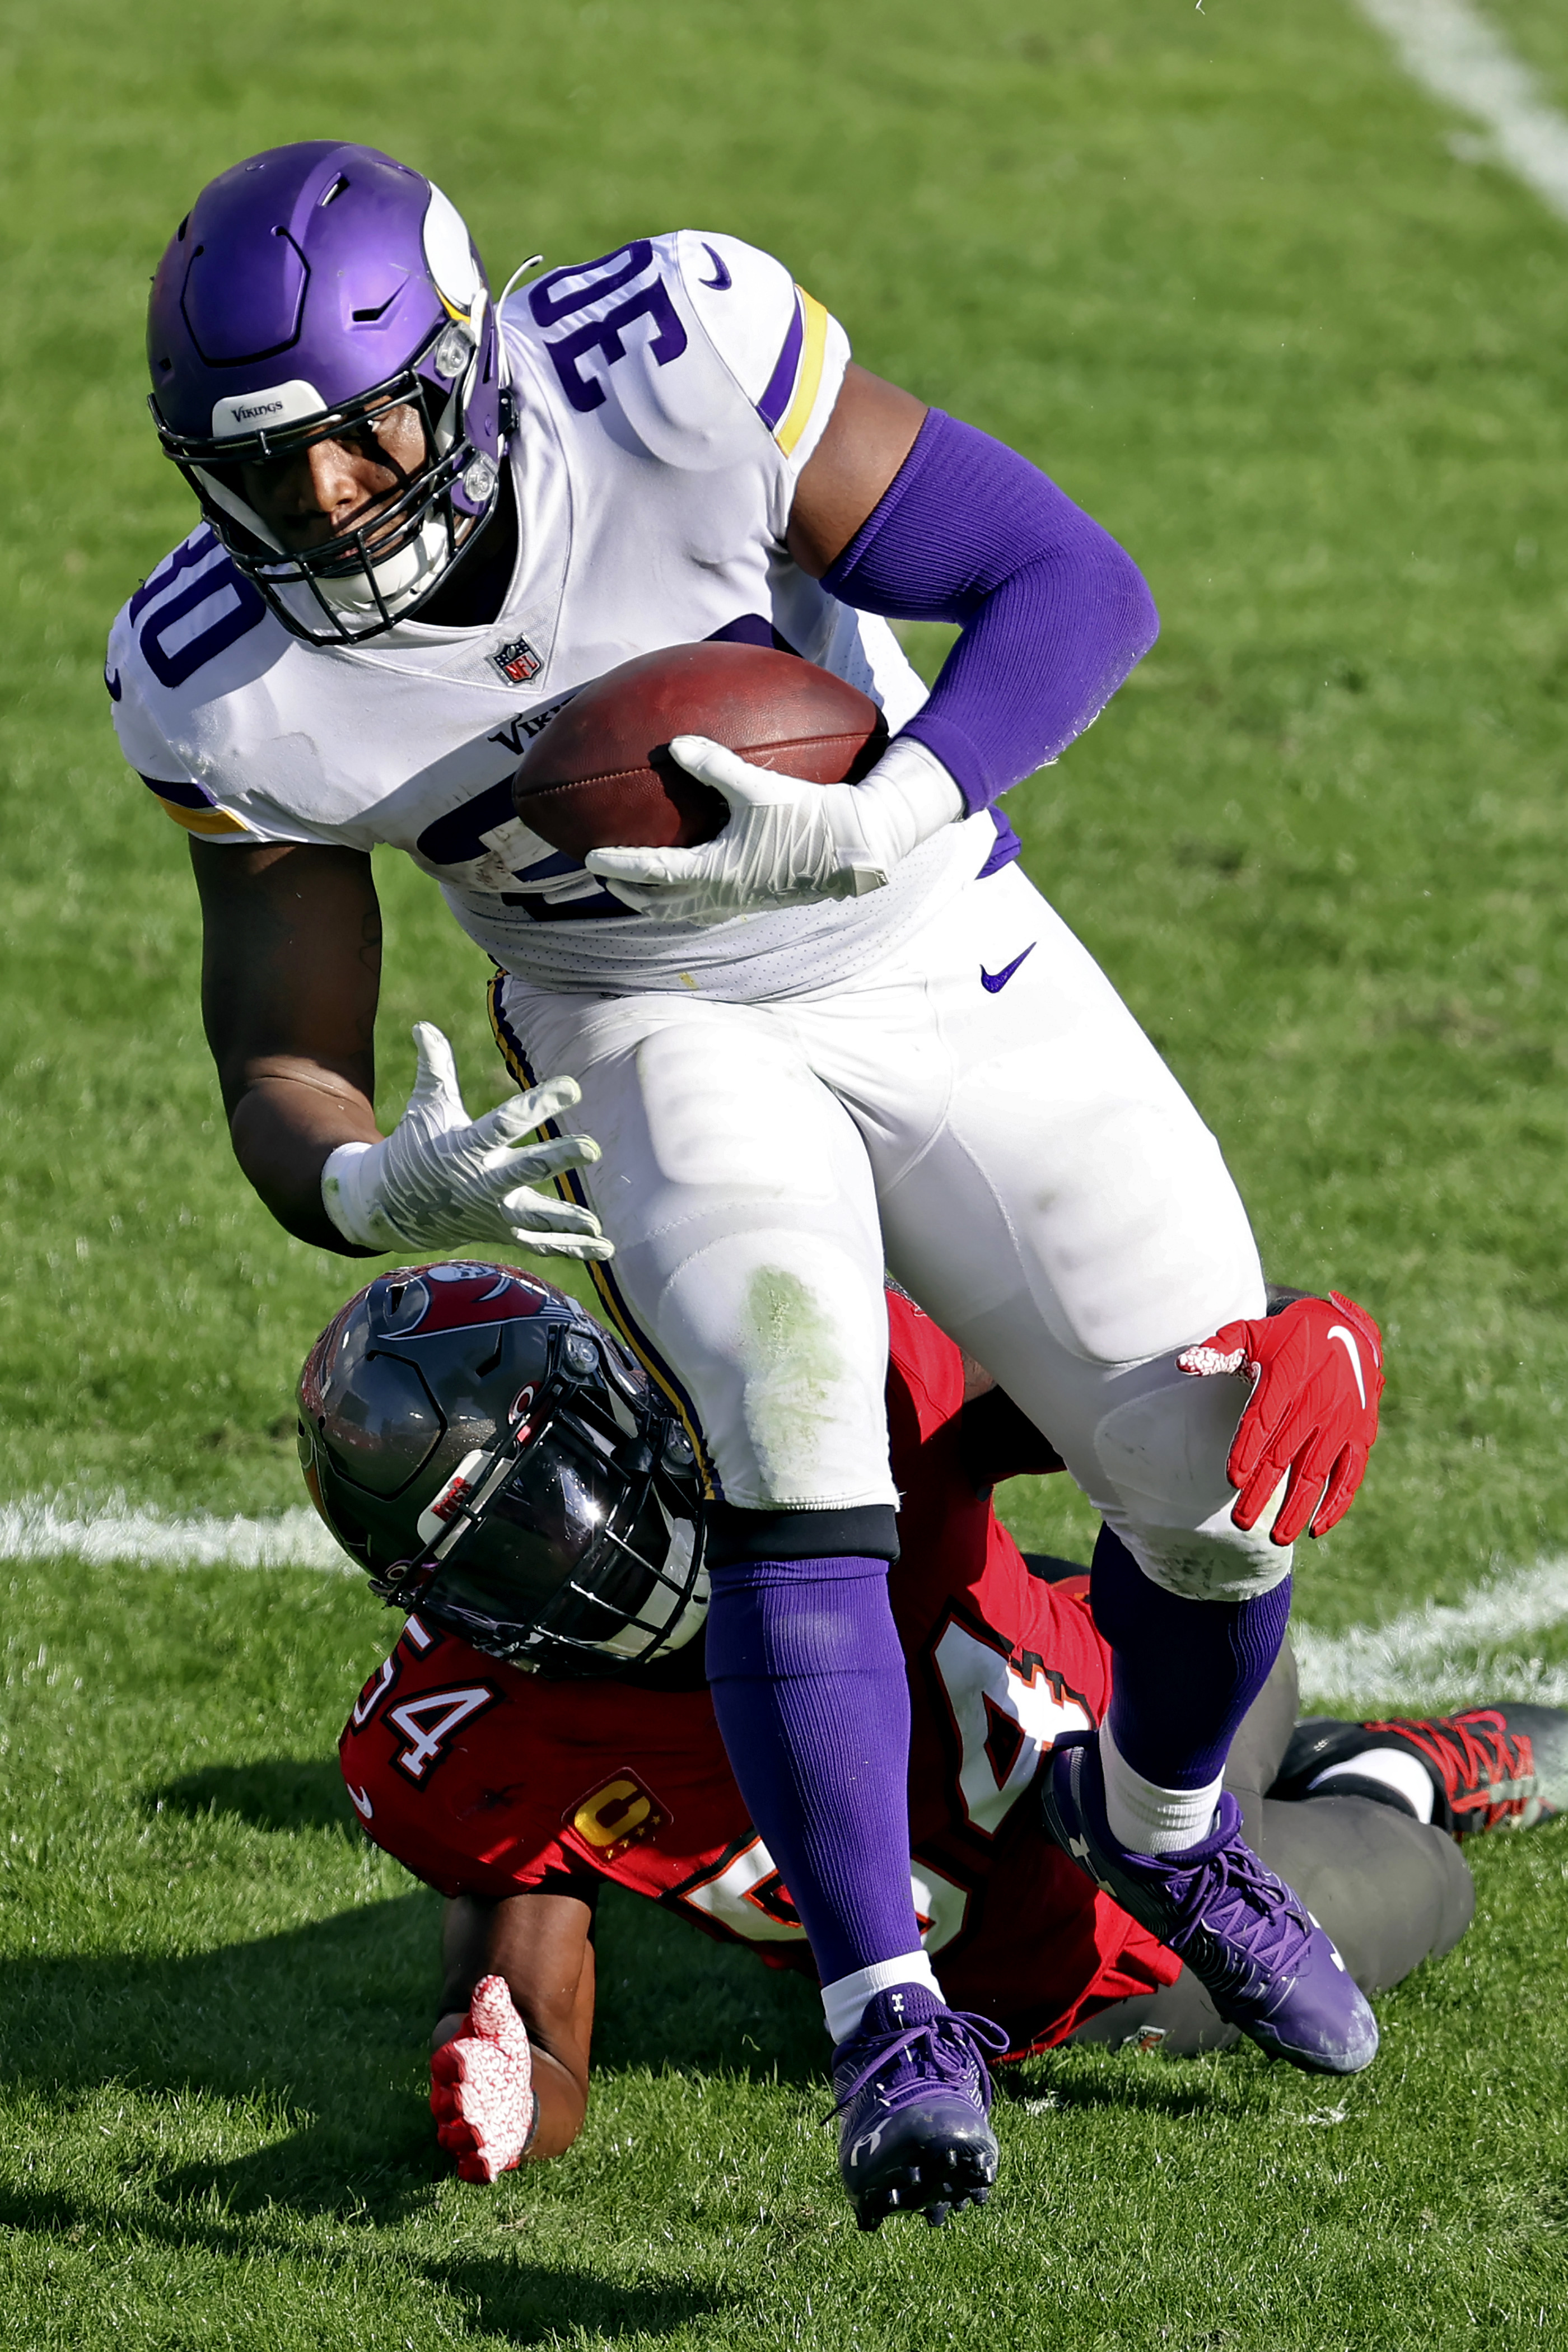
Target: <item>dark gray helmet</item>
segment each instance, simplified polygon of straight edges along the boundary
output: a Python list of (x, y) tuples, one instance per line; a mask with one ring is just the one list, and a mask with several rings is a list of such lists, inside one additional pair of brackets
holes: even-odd
[(298, 1387), (300, 1445), (306, 1483), (325, 1523), (385, 1600), (514, 1664), (560, 1676), (609, 1674), (679, 1649), (701, 1628), (708, 1602), (701, 1489), (691, 1444), (663, 1396), (624, 1347), (560, 1291), (533, 1276), (490, 1263), (444, 1263), (383, 1274), (345, 1305), (310, 1350)]

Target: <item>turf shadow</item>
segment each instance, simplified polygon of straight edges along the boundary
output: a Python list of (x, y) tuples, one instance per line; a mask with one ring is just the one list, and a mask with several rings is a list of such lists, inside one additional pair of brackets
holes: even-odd
[(998, 2071), (994, 2080), (1008, 2101), (1026, 2105), (1043, 2097), (1060, 2109), (1105, 2110), (1184, 2118), (1221, 2108), (1233, 2112), (1238, 2086), (1251, 2079), (1242, 2053), (1229, 2051), (1215, 2058), (1168, 2060), (1152, 2053), (1063, 2049)]
[(241, 2210), (272, 2200), (301, 2210), (342, 2211), (363, 2204), (384, 2213), (438, 2175), (424, 2096), (423, 2059), (436, 1983), (437, 1899), (421, 1893), (365, 1906), (296, 1930), (185, 1955), (95, 1954), (8, 1960), (0, 1966), (0, 2077), (58, 2096), (120, 2081), (142, 2089), (270, 2101), (292, 2127), (288, 2136), (234, 2161), (186, 2167), (161, 2178), (160, 2192), (183, 2197), (210, 2189)]
[[(599, 1990), (595, 2056), (597, 2072), (629, 2066), (740, 2074), (757, 2079), (803, 2083), (821, 2079), (826, 2053), (816, 1990), (803, 1975), (762, 1965), (754, 1952), (710, 1939), (690, 1923), (616, 1888), (605, 1889), (596, 1927)], [(272, 1833), (321, 1829), (359, 1831), (335, 1759), (266, 1759), (237, 1765), (211, 1765), (148, 1790), (148, 1808), (201, 1819), (231, 1818)], [(429, 1968), (435, 1968), (433, 1930)]]
[[(273, 1936), (184, 1955), (101, 1954), (15, 1958), (0, 1964), (0, 2078), (58, 2098), (120, 2081), (142, 2090), (270, 2101), (289, 2126), (286, 2135), (238, 2157), (160, 2169), (153, 2193), (179, 2204), (215, 2192), (228, 2210), (252, 2212), (271, 2200), (297, 2210), (395, 2217), (448, 2172), (429, 2122), (425, 2061), (437, 1985), (438, 1899), (422, 1890)], [(611, 1890), (597, 1929), (600, 1998), (594, 2073), (601, 2083), (624, 2069), (738, 2075), (759, 2081), (821, 2082), (826, 2053), (815, 1987), (761, 1967), (745, 1950), (722, 1948), (649, 1904)]]
[(595, 1935), (598, 1994), (594, 2054), (595, 2074), (633, 2067), (736, 2075), (757, 2081), (823, 2085), (828, 2051), (816, 1982), (808, 1975), (762, 1965), (754, 1952), (735, 1944), (719, 1944), (682, 1919), (622, 1890), (608, 1889), (600, 1905)]
[(623, 2285), (582, 2270), (500, 2258), (466, 2257), (426, 2267), (454, 2295), (476, 2301), (475, 2328), (518, 2344), (558, 2343), (574, 2328), (592, 2342), (614, 2342), (628, 2336), (669, 2335), (723, 2308), (736, 2309), (740, 2296), (717, 2294), (685, 2279), (668, 2283), (641, 2281)]
[[(689, 2279), (621, 2284), (573, 2265), (535, 2262), (518, 2251), (492, 2256), (469, 2252), (427, 2260), (404, 2243), (397, 2250), (396, 2263), (467, 2305), (468, 2326), (475, 2335), (523, 2346), (560, 2342), (564, 2332), (575, 2329), (596, 2343), (667, 2335), (735, 2304), (736, 2298), (710, 2292)], [(280, 2231), (269, 2230), (234, 2207), (216, 2218), (190, 2209), (163, 2212), (143, 2203), (130, 2221), (124, 2205), (55, 2192), (0, 2189), (0, 2229), (71, 2239), (87, 2237), (124, 2246), (136, 2240), (248, 2263), (259, 2257), (279, 2264), (315, 2263), (313, 2249)], [(368, 2229), (363, 2256), (374, 2264), (383, 2251)], [(397, 2217), (367, 2213), (362, 2207), (355, 2217), (378, 2221)], [(354, 2265), (358, 2249), (348, 2254), (347, 2267)]]
[(231, 1817), (268, 1832), (353, 1828), (357, 1822), (335, 1759), (265, 1759), (239, 1765), (213, 1765), (148, 1790), (149, 1809), (196, 1818)]

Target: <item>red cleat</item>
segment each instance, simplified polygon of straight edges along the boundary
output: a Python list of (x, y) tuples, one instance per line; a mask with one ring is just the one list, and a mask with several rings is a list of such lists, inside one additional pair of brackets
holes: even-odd
[[(1568, 1710), (1542, 1706), (1507, 1703), (1473, 1707), (1447, 1717), (1388, 1718), (1352, 1722), (1317, 1718), (1298, 1724), (1270, 1795), (1286, 1799), (1305, 1797), (1323, 1771), (1380, 1748), (1399, 1748), (1418, 1756), (1434, 1783), (1434, 1823), (1458, 1838), (1501, 1829), (1524, 1830), (1552, 1818), (1568, 1803)], [(1352, 1793), (1353, 1784), (1340, 1776), (1321, 1793)]]

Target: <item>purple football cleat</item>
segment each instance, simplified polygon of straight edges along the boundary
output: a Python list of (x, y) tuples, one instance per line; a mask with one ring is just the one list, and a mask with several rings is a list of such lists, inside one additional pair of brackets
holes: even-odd
[(1107, 1822), (1098, 1740), (1092, 1734), (1076, 1736), (1055, 1748), (1041, 1794), (1047, 1827), (1065, 1853), (1128, 1913), (1163, 1942), (1205, 1987), (1221, 2015), (1239, 2027), (1267, 2053), (1313, 2074), (1351, 2074), (1369, 2065), (1378, 2047), (1377, 2021), (1331, 1940), (1289, 1886), (1263, 1865), (1240, 1835), (1240, 1810), (1228, 1792), (1222, 1792), (1211, 1836), (1174, 1856), (1154, 1857), (1130, 1852), (1114, 1838)]
[(861, 2230), (873, 2232), (890, 2213), (923, 2211), (931, 2227), (941, 2227), (953, 2209), (984, 2202), (996, 2178), (999, 2148), (987, 2121), (992, 2090), (984, 2054), (1000, 2055), (1008, 2042), (1001, 2029), (984, 2018), (953, 2011), (924, 1987), (905, 1984), (878, 1994), (867, 2006), (857, 2032), (837, 2048), (832, 2064), (837, 2100), (833, 2113), (842, 2116), (839, 2153), (840, 2172)]

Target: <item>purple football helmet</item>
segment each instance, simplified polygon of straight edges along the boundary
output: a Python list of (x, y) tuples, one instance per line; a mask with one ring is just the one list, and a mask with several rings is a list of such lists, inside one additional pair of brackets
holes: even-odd
[(558, 1677), (603, 1675), (666, 1657), (692, 1640), (705, 1620), (708, 1597), (700, 1479), (692, 1445), (660, 1392), (621, 1344), (553, 1286), (515, 1269), (483, 1261), (438, 1263), (381, 1275), (341, 1309), (308, 1355), (298, 1390), (300, 1450), (306, 1483), (323, 1520), (385, 1600), (518, 1666)]
[[(359, 642), (414, 614), (495, 511), (510, 415), (501, 347), (487, 280), (463, 221), (444, 194), (421, 174), (365, 146), (312, 141), (263, 152), (221, 174), (204, 189), (163, 257), (150, 299), (148, 341), (153, 413), (164, 450), (188, 478), (220, 540), (289, 631), (313, 644)], [(372, 517), (302, 554), (284, 551), (243, 495), (241, 464), (286, 457), (323, 438), (367, 441), (399, 479), (394, 494)], [(405, 475), (375, 439), (375, 412), (406, 403), (424, 424), (426, 457)]]

